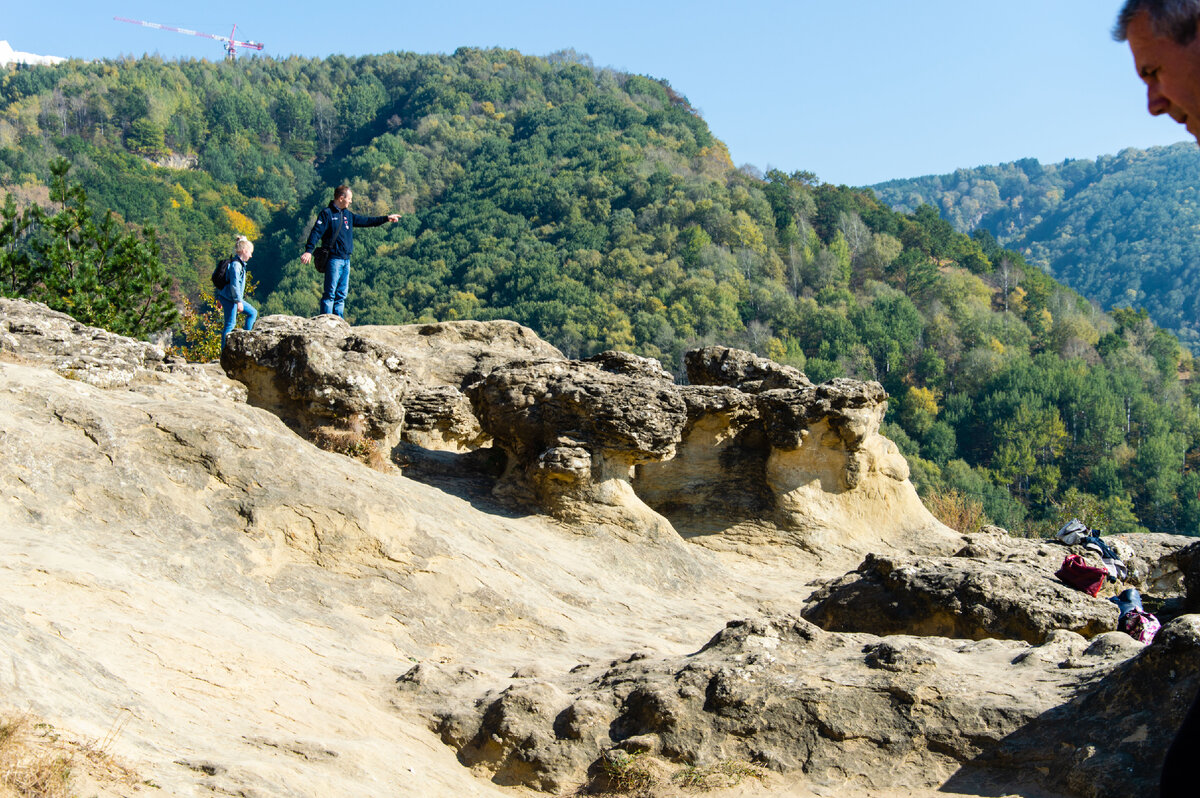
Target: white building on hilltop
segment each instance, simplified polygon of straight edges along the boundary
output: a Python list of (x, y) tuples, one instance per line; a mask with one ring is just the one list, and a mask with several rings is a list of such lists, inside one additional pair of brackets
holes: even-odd
[(23, 64), (55, 64), (67, 60), (62, 57), (36, 54), (18, 51), (14, 51), (6, 40), (0, 40), (0, 66), (7, 66), (14, 63)]

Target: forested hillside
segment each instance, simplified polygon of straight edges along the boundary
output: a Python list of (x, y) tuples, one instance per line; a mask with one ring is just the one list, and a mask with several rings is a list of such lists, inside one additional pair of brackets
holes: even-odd
[(394, 54), (356, 58), (164, 62), (154, 59), (65, 64), (3, 73), (0, 83), (0, 183), (21, 203), (46, 203), (54, 158), (65, 155), (96, 208), (112, 208), (128, 226), (153, 225), (178, 296), (193, 297), (237, 231), (259, 242), (252, 268), (264, 312), (316, 313), (318, 275), (298, 260), (310, 222), (337, 182), (351, 184), (358, 213), (405, 212), (402, 222), (357, 233), (347, 317), (354, 323), (510, 318), (528, 325), (573, 357), (614, 347), (656, 357), (678, 373), (683, 350), (714, 341), (742, 347), (805, 370), (816, 382), (840, 375), (880, 380), (892, 395), (886, 432), (908, 456), (918, 488), (937, 501), (958, 499), (968, 525), (973, 507), (1013, 530), (1045, 532), (1065, 514), (1114, 531), (1143, 529), (1195, 533), (1200, 529), (1200, 417), (1189, 357), (1170, 336), (1130, 309), (1108, 316), (989, 235), (964, 237), (929, 206), (898, 214), (868, 192), (822, 184), (812, 175), (735, 169), (723, 145), (683, 97), (662, 80), (598, 69), (573, 52), (540, 59), (511, 51), (463, 49), (450, 56)]
[(1044, 165), (1033, 159), (957, 171), (953, 174), (892, 181), (873, 187), (880, 199), (897, 210), (909, 213), (924, 203), (934, 205), (960, 232), (987, 230), (1006, 246), (1021, 251), (1032, 262), (1045, 265), (1055, 277), (1105, 307), (1145, 307), (1154, 321), (1173, 332), (1194, 351), (1200, 351), (1200, 150), (1191, 142), (1147, 150), (1127, 149), (1114, 156)]

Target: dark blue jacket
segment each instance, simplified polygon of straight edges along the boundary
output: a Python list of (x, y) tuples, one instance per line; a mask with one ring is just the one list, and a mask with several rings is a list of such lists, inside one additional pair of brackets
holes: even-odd
[(358, 215), (347, 209), (343, 210), (336, 207), (332, 200), (327, 207), (321, 210), (309, 234), (305, 251), (311, 253), (315, 248), (318, 241), (322, 241), (324, 246), (329, 248), (331, 258), (349, 259), (353, 248), (353, 228), (378, 226), (388, 222), (388, 216), (367, 217)]

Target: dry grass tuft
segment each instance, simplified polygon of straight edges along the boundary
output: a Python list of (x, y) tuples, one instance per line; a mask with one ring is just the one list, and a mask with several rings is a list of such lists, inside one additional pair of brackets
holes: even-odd
[(931, 513), (943, 524), (964, 534), (977, 533), (983, 526), (992, 523), (984, 513), (982, 504), (956, 490), (952, 489), (942, 493), (932, 493), (922, 498)]
[(741, 760), (729, 760), (705, 767), (687, 767), (675, 774), (673, 779), (683, 787), (700, 792), (737, 786), (747, 777), (762, 781), (765, 777), (765, 771), (761, 768)]
[(72, 775), (76, 756), (69, 746), (61, 745), (51, 726), (36, 722), (27, 714), (0, 719), (0, 796), (7, 798), (18, 796), (22, 798), (69, 798)]
[(77, 776), (85, 775), (94, 782), (123, 785), (136, 793), (140, 785), (137, 774), (131, 769), (116, 761), (108, 751), (124, 724), (122, 720), (117, 721), (103, 741), (79, 742), (66, 739), (50, 724), (38, 721), (28, 714), (0, 715), (0, 798), (72, 798)]
[(386, 455), (382, 452), (379, 442), (367, 436), (365, 430), (365, 423), (361, 417), (356, 416), (349, 419), (342, 426), (322, 426), (314, 428), (311, 433), (312, 442), (320, 449), (345, 455), (358, 460), (375, 470), (386, 472), (391, 471), (391, 466)]
[(654, 758), (641, 753), (630, 753), (620, 749), (613, 749), (604, 753), (596, 764), (592, 779), (572, 795), (579, 796), (585, 795), (602, 796), (624, 796), (632, 798), (660, 798), (664, 794), (660, 789), (668, 784), (663, 772), (665, 766)]

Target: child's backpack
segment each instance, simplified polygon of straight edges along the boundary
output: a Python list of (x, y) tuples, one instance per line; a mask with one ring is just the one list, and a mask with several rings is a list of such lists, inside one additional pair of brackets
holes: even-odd
[(1118, 629), (1130, 635), (1135, 639), (1147, 644), (1153, 641), (1155, 635), (1161, 629), (1161, 624), (1154, 615), (1138, 609), (1130, 609), (1121, 616), (1118, 623)]
[(1071, 554), (1066, 556), (1060, 568), (1055, 575), (1070, 587), (1083, 591), (1094, 597), (1098, 594), (1103, 585), (1108, 574), (1105, 569), (1089, 565), (1081, 555)]
[(229, 284), (228, 271), (228, 265), (232, 262), (233, 258), (226, 258), (218, 261), (212, 275), (212, 281), (215, 288), (219, 290), (224, 288)]

